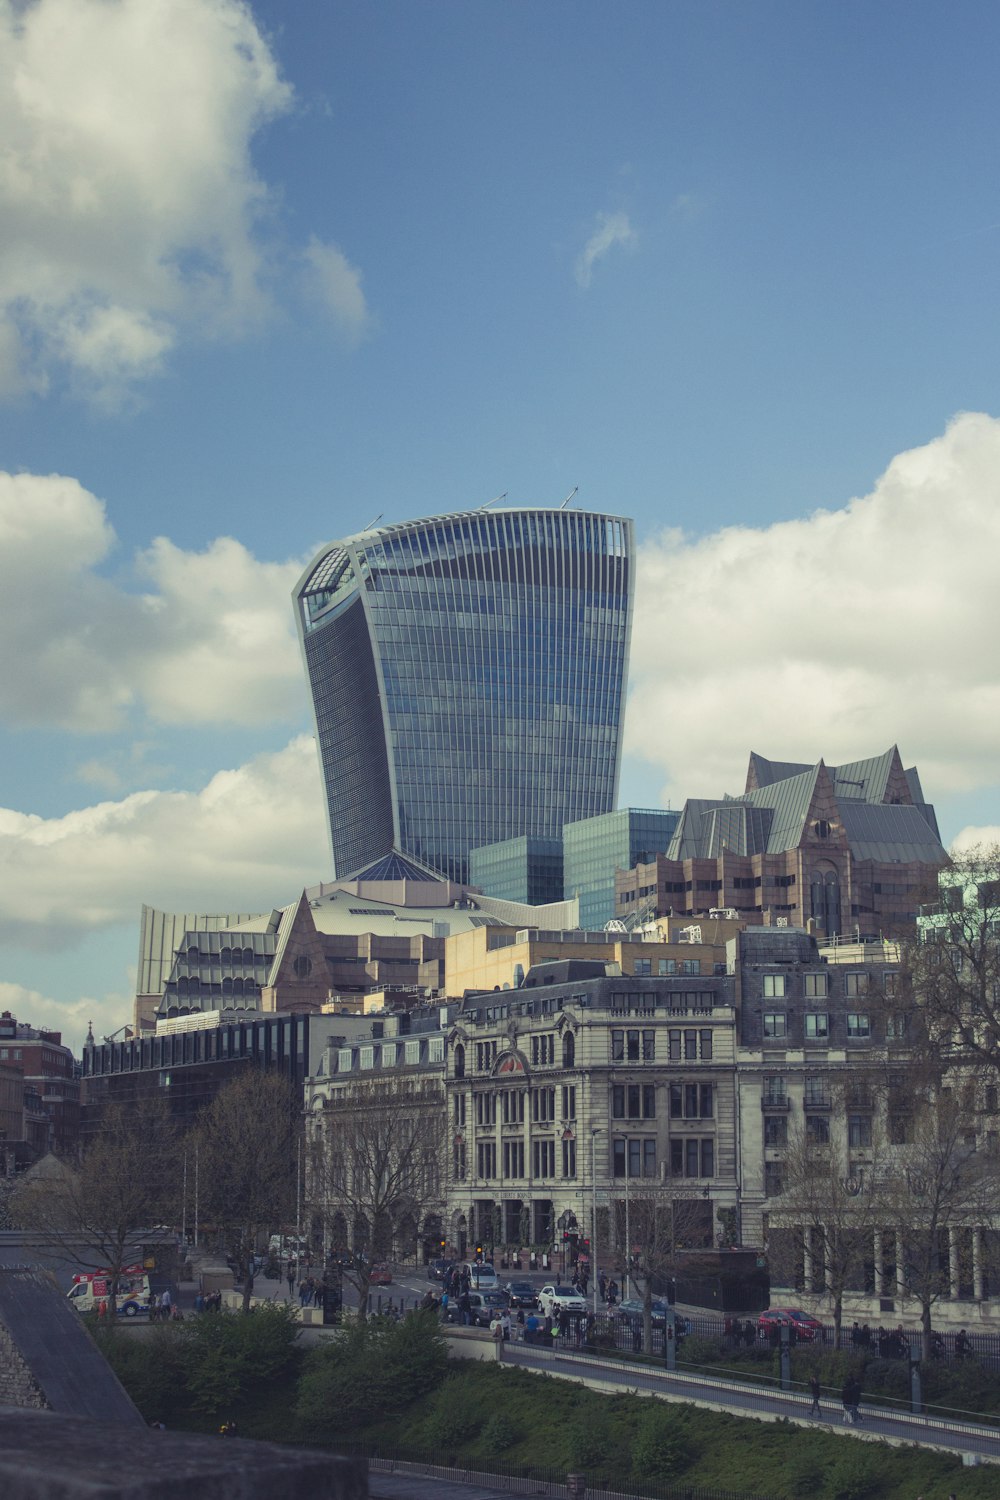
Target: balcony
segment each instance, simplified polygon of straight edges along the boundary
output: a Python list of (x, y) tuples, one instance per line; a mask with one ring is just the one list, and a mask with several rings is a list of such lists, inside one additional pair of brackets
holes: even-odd
[(790, 1108), (790, 1098), (785, 1094), (764, 1094), (761, 1099), (761, 1109), (767, 1111), (788, 1112)]

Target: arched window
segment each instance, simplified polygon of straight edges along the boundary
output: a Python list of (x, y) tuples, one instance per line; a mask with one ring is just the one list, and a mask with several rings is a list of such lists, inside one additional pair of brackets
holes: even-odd
[(454, 1050), (454, 1076), (457, 1078), (464, 1078), (465, 1074), (465, 1050), (463, 1045), (459, 1043)]
[(220, 954), (220, 960), (222, 964), (227, 965), (231, 963), (232, 959), (232, 952), (231, 948), (227, 946), (222, 948)]
[(186, 977), (181, 977), (177, 982), (176, 988), (178, 994), (187, 994), (188, 990), (188, 981)]
[(243, 981), (241, 978), (236, 978), (233, 982), (232, 989), (233, 995), (243, 996), (244, 986)]
[(568, 1030), (564, 1033), (563, 1039), (562, 1056), (563, 1067), (573, 1067), (575, 1064), (575, 1038), (572, 1031)]
[(187, 956), (189, 961), (197, 963), (200, 958), (200, 953), (198, 947), (192, 946), (188, 948)]
[(244, 965), (252, 965), (254, 958), (253, 948), (247, 947), (242, 950), (242, 960)]
[(224, 997), (232, 996), (233, 990), (233, 979), (229, 976), (223, 977), (222, 986), (222, 992)]

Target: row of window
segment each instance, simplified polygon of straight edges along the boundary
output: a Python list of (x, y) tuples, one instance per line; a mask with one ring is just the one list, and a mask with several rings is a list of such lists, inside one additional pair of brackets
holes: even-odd
[[(829, 994), (829, 972), (816, 972), (803, 974), (803, 993), (806, 999), (818, 999), (827, 998)], [(763, 975), (762, 980), (762, 993), (765, 998), (783, 998), (790, 994), (790, 976), (782, 973)], [(870, 974), (865, 971), (843, 973), (845, 997), (850, 998), (868, 995), (870, 988)], [(895, 994), (898, 975), (891, 973), (882, 976), (882, 991), (888, 995)]]
[[(656, 1030), (611, 1030), (611, 1062), (643, 1062), (656, 1061)], [(713, 1057), (713, 1033), (711, 1029), (682, 1031), (678, 1029), (667, 1031), (667, 1052), (669, 1061), (711, 1061)]]
[[(655, 1179), (658, 1175), (656, 1138), (651, 1137), (616, 1138), (613, 1142), (612, 1171), (615, 1178), (636, 1178)], [(711, 1136), (670, 1140), (670, 1173), (672, 1177), (709, 1178), (715, 1177), (715, 1142)], [(525, 1165), (528, 1158), (523, 1140), (504, 1141), (499, 1158), (495, 1141), (478, 1142), (476, 1149), (476, 1176), (487, 1180), (496, 1178), (498, 1161), (502, 1165), (502, 1179), (520, 1179), (525, 1177)], [(557, 1144), (554, 1139), (541, 1139), (531, 1143), (530, 1159), (533, 1179), (548, 1179), (557, 1177)], [(571, 1179), (577, 1176), (576, 1140), (561, 1141), (561, 1177)], [(467, 1167), (465, 1142), (454, 1143), (453, 1166), (455, 1180), (465, 1180)]]
[[(831, 1034), (831, 1018), (829, 1012), (806, 1012), (803, 1016), (803, 1037), (808, 1040), (828, 1040)], [(847, 1012), (845, 1017), (846, 1035), (849, 1040), (866, 1040), (872, 1036), (872, 1025), (870, 1012)], [(774, 1039), (785, 1039), (788, 1035), (788, 1018), (785, 1012), (764, 1012), (762, 1020), (763, 1037)], [(906, 1033), (906, 1017), (900, 1014), (886, 1016), (886, 1040), (903, 1041)]]
[(377, 1065), (383, 1067), (396, 1066), (400, 1064), (442, 1063), (444, 1059), (444, 1038), (440, 1035), (422, 1039), (409, 1039), (402, 1043), (390, 1042), (363, 1045), (357, 1048), (346, 1047), (338, 1049), (338, 1072), (346, 1072), (352, 1069), (355, 1052), (357, 1053), (357, 1066), (364, 1070), (374, 1069)]

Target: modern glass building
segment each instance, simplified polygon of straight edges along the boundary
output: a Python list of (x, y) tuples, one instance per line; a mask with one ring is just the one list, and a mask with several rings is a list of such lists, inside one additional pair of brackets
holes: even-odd
[(470, 883), (487, 895), (532, 905), (541, 905), (563, 900), (563, 857), (561, 840), (523, 835), (491, 846), (470, 850)]
[(523, 834), (557, 839), (564, 823), (611, 810), (617, 796), (632, 604), (633, 530), (628, 519), (569, 510), (495, 509), (437, 517), (368, 531), (322, 549), (295, 590), (297, 621), (312, 693), (337, 877), (355, 873), (393, 849), (457, 881), (467, 881), (469, 850)]
[(600, 930), (615, 914), (615, 869), (629, 870), (639, 863), (648, 863), (668, 848), (680, 815), (678, 811), (625, 808), (570, 824), (563, 828), (563, 865), (564, 897), (580, 896), (580, 925), (586, 930)]

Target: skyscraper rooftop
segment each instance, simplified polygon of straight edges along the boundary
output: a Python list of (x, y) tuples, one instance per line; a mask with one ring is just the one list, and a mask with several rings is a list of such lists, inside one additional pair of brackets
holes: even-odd
[(467, 881), (469, 849), (522, 834), (557, 837), (564, 823), (611, 810), (616, 805), (632, 602), (633, 524), (619, 517), (568, 510), (488, 509), (373, 529), (321, 549), (295, 589), (297, 621), (312, 693), (336, 874), (344, 877), (394, 851), (457, 881)]

